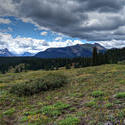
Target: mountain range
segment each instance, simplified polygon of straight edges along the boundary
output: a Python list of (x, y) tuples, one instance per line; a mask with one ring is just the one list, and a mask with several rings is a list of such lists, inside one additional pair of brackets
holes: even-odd
[(0, 49), (0, 57), (20, 57), (20, 56), (24, 57), (28, 56), (26, 57), (30, 56), (34, 56), (34, 54), (33, 53), (25, 52), (22, 54), (15, 54), (11, 52), (6, 48), (4, 49)]
[(3, 57), (21, 56), (23, 57), (26, 56), (32, 56), (42, 58), (66, 58), (81, 57), (88, 57), (92, 56), (93, 47), (96, 47), (97, 48), (99, 52), (105, 52), (106, 50), (106, 48), (105, 48), (99, 44), (98, 43), (92, 44), (86, 43), (88, 44), (79, 44), (72, 46), (65, 47), (55, 48), (49, 48), (44, 51), (42, 51), (40, 52), (35, 55), (31, 53), (27, 52), (24, 53), (20, 55), (16, 55), (12, 53), (6, 48), (4, 49), (0, 49), (0, 56)]
[(26, 56), (24, 57), (29, 56), (34, 56), (34, 54), (29, 52), (25, 52), (19, 56)]
[(40, 52), (35, 55), (35, 57), (44, 58), (66, 58), (81, 57), (91, 57), (92, 55), (93, 47), (96, 47), (97, 48), (99, 52), (105, 52), (106, 50), (106, 48), (105, 48), (99, 44), (98, 43), (92, 44), (86, 43), (88, 44), (79, 44), (72, 46), (57, 48), (49, 48), (46, 50), (42, 52)]
[(0, 56), (3, 57), (10, 57), (15, 56), (6, 48), (4, 49), (0, 49)]

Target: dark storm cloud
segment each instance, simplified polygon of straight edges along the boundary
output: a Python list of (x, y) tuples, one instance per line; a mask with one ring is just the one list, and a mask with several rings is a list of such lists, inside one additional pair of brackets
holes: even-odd
[(123, 8), (124, 4), (124, 1), (122, 0), (93, 0), (95, 1), (90, 0), (86, 0), (87, 2), (87, 9), (90, 10), (99, 10), (101, 12), (111, 12), (109, 11), (113, 12), (118, 11)]
[[(42, 27), (45, 27), (52, 30), (52, 31), (59, 32), (72, 37), (78, 37), (83, 39), (100, 41), (103, 40), (119, 39), (123, 39), (125, 38), (121, 35), (124, 35), (124, 31), (122, 28), (123, 32), (121, 34), (119, 30), (120, 27), (124, 27), (125, 23), (124, 9), (125, 5), (125, 1), (123, 0), (0, 0), (0, 3), (5, 3), (1, 5), (0, 6), (0, 15), (9, 15), (26, 18), (30, 18), (31, 19)], [(4, 5), (6, 4), (7, 6)]]
[[(74, 5), (69, 8), (66, 4), (65, 2), (65, 4), (62, 2), (57, 2), (56, 4), (56, 0), (53, 0), (53, 4), (52, 2), (48, 2), (44, 0), (42, 1), (38, 1), (38, 0), (31, 2), (29, 2), (29, 0), (25, 1), (24, 0), (21, 4), (21, 6), (20, 10), (22, 14), (22, 16), (30, 17), (34, 19), (36, 21), (41, 25), (51, 28), (52, 26), (52, 28), (56, 26), (61, 27), (66, 27), (72, 25), (79, 25), (80, 22), (87, 19), (87, 15), (86, 14), (76, 13), (78, 14), (72, 12), (73, 8), (72, 8)], [(26, 8), (28, 8), (28, 10), (26, 13)], [(25, 16), (24, 14), (25, 12)]]

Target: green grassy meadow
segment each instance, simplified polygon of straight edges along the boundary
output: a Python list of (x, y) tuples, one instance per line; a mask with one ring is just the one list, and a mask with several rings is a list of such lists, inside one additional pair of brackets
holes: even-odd
[[(0, 74), (0, 125), (103, 125), (108, 121), (112, 122), (113, 125), (124, 125), (125, 119), (125, 65), (115, 64), (108, 65), (104, 65), (92, 67), (72, 69), (67, 70), (62, 68), (62, 69), (55, 71), (45, 71), (41, 70), (37, 71), (31, 71), (19, 73), (14, 73)], [(20, 84), (29, 81), (42, 78), (50, 73), (63, 74), (67, 77), (67, 84), (65, 84), (59, 88), (50, 89), (47, 91), (43, 91), (36, 93), (31, 96), (19, 96), (18, 94), (10, 93), (12, 86)]]

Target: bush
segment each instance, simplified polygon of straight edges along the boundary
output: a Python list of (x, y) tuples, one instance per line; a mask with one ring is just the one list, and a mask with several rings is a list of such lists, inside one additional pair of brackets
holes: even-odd
[(118, 64), (120, 64), (124, 65), (125, 64), (125, 60), (121, 61), (119, 61)]
[(121, 92), (115, 95), (117, 96), (114, 97), (119, 98), (125, 98), (125, 92)]
[(87, 103), (85, 103), (86, 108), (87, 107), (92, 107), (90, 108), (95, 107), (97, 106), (95, 105), (97, 105), (95, 101), (91, 101)]
[(59, 125), (78, 125), (80, 122), (80, 120), (76, 117), (71, 116), (64, 119), (65, 120), (60, 120), (58, 124)]
[(105, 107), (109, 109), (113, 107), (113, 104), (112, 103), (108, 103), (104, 105), (106, 106)]
[(16, 112), (17, 111), (13, 108), (9, 109), (2, 113), (5, 115), (11, 116), (12, 114)]
[(29, 111), (24, 113), (25, 116), (30, 116), (28, 115), (32, 116), (30, 115), (42, 114), (49, 117), (56, 117), (62, 114), (64, 111), (65, 110), (71, 107), (70, 106), (70, 105), (63, 102), (58, 102), (52, 105), (46, 105), (41, 108), (41, 109)]
[(42, 107), (42, 109), (38, 111), (39, 114), (39, 112), (44, 114), (45, 115), (52, 117), (54, 116), (54, 117), (58, 116), (62, 114), (63, 110), (68, 108), (71, 106), (68, 104), (66, 104), (62, 102), (57, 102), (56, 104), (52, 105), (50, 105)]
[(91, 94), (93, 97), (97, 97), (104, 96), (104, 92), (100, 91), (95, 91)]
[(11, 87), (10, 89), (10, 93), (12, 93), (16, 94), (20, 96), (29, 96), (39, 92), (44, 91), (53, 90), (53, 89), (62, 87), (63, 85), (67, 83), (67, 77), (65, 75), (61, 74), (54, 73), (50, 73), (46, 75), (45, 75), (41, 78), (33, 80), (28, 81), (28, 82), (16, 84)]

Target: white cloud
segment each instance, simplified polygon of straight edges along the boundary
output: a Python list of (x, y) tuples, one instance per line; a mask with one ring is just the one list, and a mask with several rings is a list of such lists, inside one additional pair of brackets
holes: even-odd
[(46, 36), (48, 33), (44, 31), (45, 32), (41, 32), (42, 37), (43, 36)]
[(23, 18), (17, 18), (19, 19), (23, 20), (21, 21), (25, 23), (30, 23), (35, 25), (37, 31), (38, 30), (50, 30), (48, 28), (41, 26), (35, 22), (30, 18), (26, 18), (22, 17)]
[(10, 24), (12, 22), (8, 19), (0, 18), (0, 24)]
[(54, 48), (58, 47), (62, 47), (71, 46), (78, 44), (83, 44), (82, 41), (78, 40), (75, 40), (73, 41), (69, 39), (63, 42), (60, 41), (58, 42), (59, 41), (49, 42), (49, 47), (54, 47)]
[(10, 27), (6, 28), (8, 29), (0, 29), (0, 32), (6, 33), (7, 32), (12, 32), (14, 30)]
[(23, 36), (23, 38), (19, 36), (15, 38), (13, 38), (10, 34), (4, 33), (0, 33), (0, 49), (7, 48), (12, 52), (18, 54), (20, 54), (26, 52), (30, 52), (35, 53), (46, 50), (47, 48), (58, 47), (62, 47), (71, 46), (77, 44), (81, 44), (83, 43), (79, 40), (70, 40), (70, 39), (63, 42), (59, 41), (47, 42), (46, 41), (42, 39), (40, 40), (41, 39), (25, 38)]
[(101, 41), (96, 43), (98, 43), (105, 47), (109, 49), (114, 48), (121, 48), (125, 47), (125, 41), (123, 40), (112, 40), (110, 41)]
[(82, 44), (84, 43), (80, 40), (74, 40), (74, 45), (77, 44)]
[(13, 38), (10, 34), (4, 33), (0, 33), (0, 49), (7, 48), (12, 52), (18, 54), (20, 54), (24, 52), (30, 52), (37, 53), (37, 52), (45, 50), (48, 46), (47, 47), (47, 43), (45, 47), (45, 40), (41, 40), (29, 38), (22, 38), (19, 36), (15, 38)]
[(67, 36), (65, 35), (64, 34), (59, 32), (51, 31), (52, 33), (57, 35), (60, 36)]
[(62, 37), (56, 37), (55, 40), (57, 41), (61, 41), (62, 39)]

